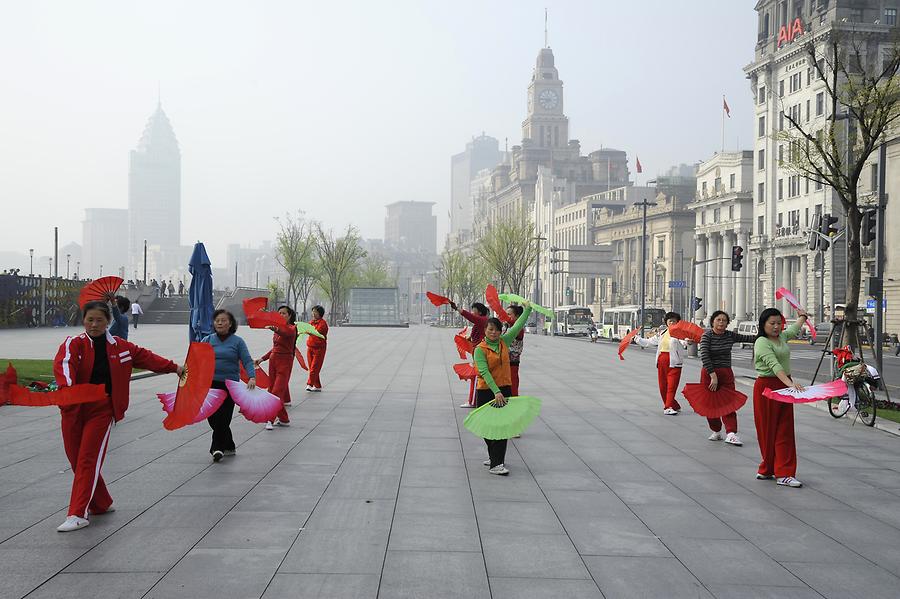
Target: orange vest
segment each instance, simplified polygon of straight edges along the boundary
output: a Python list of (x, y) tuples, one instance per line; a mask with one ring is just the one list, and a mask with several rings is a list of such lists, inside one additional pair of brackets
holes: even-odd
[[(499, 345), (499, 353), (495, 351), (487, 345), (486, 341), (482, 341), (478, 346), (483, 352), (486, 358), (489, 370), (495, 382), (498, 387), (511, 386), (511, 375), (509, 351), (508, 346), (501, 340), (498, 341)], [(478, 375), (477, 382), (477, 389), (482, 390), (490, 388), (482, 377)]]

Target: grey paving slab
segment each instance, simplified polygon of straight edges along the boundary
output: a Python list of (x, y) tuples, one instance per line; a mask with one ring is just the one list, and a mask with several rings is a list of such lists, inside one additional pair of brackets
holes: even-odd
[[(831, 419), (827, 414), (800, 405), (795, 409), (802, 490), (785, 489), (754, 480), (758, 456), (750, 408), (740, 413), (743, 449), (709, 442), (705, 420), (687, 412), (675, 418), (662, 416), (650, 352), (633, 352), (621, 363), (612, 345), (528, 336), (522, 387), (545, 401), (542, 413), (525, 435), (508, 444), (509, 477), (490, 476), (482, 465), (486, 446), (461, 426), (467, 412), (457, 407), (467, 389), (455, 376), (450, 330), (416, 327), (404, 330), (334, 329), (326, 367), (326, 392), (304, 394), (302, 376), (293, 380), (292, 427), (269, 432), (237, 415), (232, 424), (238, 456), (213, 465), (207, 452), (210, 433), (205, 423), (173, 432), (161, 429), (162, 414), (154, 393), (172, 389), (170, 376), (134, 382), (128, 416), (114, 428), (104, 473), (118, 512), (94, 519), (87, 529), (62, 536), (54, 530), (65, 514), (72, 474), (61, 449), (58, 412), (0, 406), (0, 597), (51, 597), (98, 587), (96, 595), (168, 597), (600, 597), (750, 597), (895, 596), (900, 569), (900, 463), (897, 437)], [(147, 326), (139, 330), (139, 341), (166, 355), (184, 355), (183, 327)], [(38, 330), (16, 333), (22, 357), (53, 355), (64, 331)], [(254, 356), (269, 348), (271, 335), (241, 328)], [(698, 379), (697, 362), (687, 361), (683, 381)], [(597, 383), (611, 378), (630, 384), (612, 388)], [(11, 338), (0, 330), (0, 349)], [(399, 351), (375, 351), (386, 343)]]

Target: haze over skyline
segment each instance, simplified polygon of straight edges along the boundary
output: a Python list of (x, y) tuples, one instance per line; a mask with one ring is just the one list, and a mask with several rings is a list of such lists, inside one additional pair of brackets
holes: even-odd
[[(52, 254), (52, 226), (60, 226), (60, 245), (80, 239), (85, 207), (127, 208), (129, 155), (157, 104), (157, 85), (182, 151), (182, 242), (205, 241), (214, 263), (223, 261), (226, 242), (255, 245), (275, 235), (274, 217), (298, 209), (334, 228), (357, 224), (364, 237), (383, 237), (385, 205), (400, 200), (435, 201), (440, 246), (448, 226), (450, 157), (481, 131), (511, 145), (520, 143), (526, 89), (543, 36), (543, 8), (549, 8), (549, 39), (565, 89), (565, 111), (585, 154), (602, 146), (627, 150), (632, 177), (640, 184), (674, 164), (706, 160), (721, 148), (721, 98), (724, 92), (733, 113), (727, 127), (726, 150), (752, 145), (752, 98), (741, 68), (751, 60), (756, 33), (753, 3), (504, 1), (431, 3), (404, 1), (384, 5), (359, 1), (330, 5), (315, 3), (158, 2), (154, 4), (34, 2), (8, 5), (0, 22), (0, 49), (7, 58), (0, 88), (6, 109), (0, 114), (0, 197), (6, 218), (0, 250)], [(645, 175), (635, 175), (635, 156), (641, 159)]]

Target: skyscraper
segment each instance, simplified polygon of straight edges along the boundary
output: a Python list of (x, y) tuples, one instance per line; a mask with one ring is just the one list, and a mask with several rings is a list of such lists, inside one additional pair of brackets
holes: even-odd
[(155, 112), (151, 115), (135, 150), (130, 152), (129, 187), (129, 255), (132, 269), (142, 269), (143, 257), (143, 245), (145, 240), (152, 246), (158, 246), (163, 254), (176, 251), (180, 245), (181, 173), (180, 150), (171, 123), (159, 103)]

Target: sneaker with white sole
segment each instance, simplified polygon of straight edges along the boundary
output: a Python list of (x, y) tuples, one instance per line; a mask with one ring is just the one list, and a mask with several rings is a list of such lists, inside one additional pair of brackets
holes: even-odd
[(731, 432), (726, 435), (725, 439), (725, 443), (727, 443), (736, 446), (741, 446), (744, 444), (736, 432)]
[(291, 425), (290, 421), (284, 421), (280, 419), (276, 418), (275, 423), (276, 426), (288, 427)]
[(802, 487), (802, 482), (793, 477), (781, 477), (776, 480), (777, 485), (784, 486), (788, 486), (793, 488), (797, 488)]
[(491, 462), (490, 459), (488, 459), (483, 461), (483, 466), (490, 467)]
[(509, 469), (505, 467), (505, 464), (500, 464), (489, 469), (489, 473), (497, 475), (508, 475)]
[(721, 432), (722, 431), (714, 431), (709, 435), (708, 440), (713, 441), (722, 441), (724, 437), (723, 436)]
[(320, 387), (314, 387), (310, 389), (312, 390), (310, 391), (317, 392), (322, 392), (322, 388)]
[(663, 411), (664, 415), (677, 415), (678, 411), (672, 408), (667, 408)]
[(90, 525), (90, 520), (73, 515), (69, 515), (64, 522), (57, 527), (57, 532), (68, 532), (80, 529)]
[(313, 391), (313, 387), (311, 385), (307, 385), (305, 388), (306, 391)]
[(274, 428), (273, 423), (271, 422), (266, 422), (265, 426), (265, 430), (273, 430)]
[(214, 462), (218, 462), (224, 457), (224, 453), (219, 450), (217, 450), (212, 453), (212, 458)]
[(774, 475), (768, 475), (760, 473), (756, 473), (756, 479), (759, 480), (770, 480), (774, 479)]
[(460, 404), (459, 408), (473, 408), (476, 406), (471, 405), (468, 403), (467, 403)]

